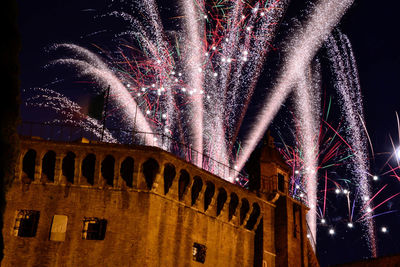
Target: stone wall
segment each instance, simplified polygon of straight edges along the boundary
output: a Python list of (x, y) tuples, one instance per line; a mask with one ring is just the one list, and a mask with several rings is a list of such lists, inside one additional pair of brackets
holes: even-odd
[[(6, 246), (3, 266), (189, 266), (253, 266), (255, 246), (255, 231), (262, 219), (263, 248), (263, 260), (267, 266), (275, 266), (274, 221), (274, 205), (259, 195), (225, 181), (174, 156), (157, 148), (76, 142), (72, 143), (53, 142), (33, 139), (22, 139), (19, 164), (15, 172), (16, 179), (7, 196), (7, 205), (3, 232)], [(33, 210), (41, 212), (35, 237), (22, 237), (17, 235), (16, 220), (20, 210)], [(85, 230), (84, 219), (95, 218), (108, 220), (104, 240), (83, 240)], [(50, 239), (54, 215), (67, 215), (68, 221), (64, 241), (54, 241)], [(195, 243), (206, 248), (205, 264), (194, 260), (193, 251)]]
[(309, 257), (314, 254), (310, 245), (307, 237), (306, 220), (305, 216), (306, 212), (305, 207), (295, 200), (286, 196), (280, 196), (276, 203), (275, 233), (276, 243), (276, 253), (281, 256), (277, 257), (276, 266), (318, 266), (318, 262), (311, 264)]

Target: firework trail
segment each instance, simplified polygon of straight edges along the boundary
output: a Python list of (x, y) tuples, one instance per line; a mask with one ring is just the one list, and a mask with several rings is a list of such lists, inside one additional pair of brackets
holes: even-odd
[[(132, 120), (133, 117), (137, 121), (137, 125), (138, 129), (144, 132), (151, 133), (152, 131), (140, 110), (138, 110), (136, 103), (119, 79), (114, 74), (98, 56), (86, 49), (72, 44), (62, 44), (54, 46), (54, 49), (63, 48), (69, 49), (75, 52), (79, 55), (85, 58), (85, 60), (75, 59), (59, 59), (54, 61), (53, 64), (69, 64), (79, 69), (79, 74), (83, 76), (87, 75), (94, 78), (104, 89), (109, 85), (111, 89), (110, 93), (113, 99), (125, 114), (127, 123), (131, 123), (130, 128), (133, 128), (135, 121)], [(147, 135), (145, 137), (148, 144), (155, 143), (152, 137)]]
[[(243, 45), (238, 45), (238, 52), (240, 60), (237, 61), (237, 70), (233, 75), (238, 77), (234, 82), (233, 89), (228, 92), (227, 103), (226, 107), (238, 107), (239, 113), (232, 112), (233, 109), (227, 108), (226, 116), (229, 118), (228, 136), (229, 142), (229, 151), (231, 151), (232, 147), (236, 140), (255, 88), (260, 75), (262, 66), (272, 45), (273, 39), (281, 18), (288, 5), (288, 1), (277, 1), (275, 2), (269, 2), (265, 9), (269, 11), (267, 16), (264, 11), (260, 11), (258, 22), (261, 26), (257, 27), (253, 27), (247, 26), (245, 30), (249, 32), (253, 29), (255, 33), (246, 35)], [(261, 9), (257, 5), (251, 13), (252, 17)], [(251, 64), (246, 64), (249, 59), (251, 57)], [(240, 99), (245, 99), (244, 103)]]
[[(299, 145), (303, 153), (303, 166), (307, 172), (302, 182), (306, 187), (308, 203), (311, 209), (307, 217), (314, 239), (316, 234), (317, 178), (319, 149), (318, 140), (319, 105), (320, 101), (319, 68), (312, 63), (315, 55), (353, 0), (338, 1), (320, 0), (313, 6), (304, 25), (295, 29), (283, 48), (285, 55), (284, 64), (275, 83), (257, 116), (257, 120), (245, 137), (242, 148), (235, 157), (233, 149), (239, 140), (239, 133), (269, 51), (276, 48), (272, 45), (281, 21), (289, 4), (289, 0), (257, 1), (253, 4), (241, 1), (208, 2), (204, 1), (181, 0), (182, 30), (165, 32), (155, 0), (132, 2), (140, 10), (141, 20), (123, 11), (114, 11), (106, 14), (129, 23), (127, 29), (114, 35), (118, 38), (125, 38), (113, 52), (106, 53), (98, 46), (104, 57), (99, 56), (85, 48), (72, 44), (56, 44), (53, 49), (64, 49), (73, 52), (73, 58), (64, 58), (53, 61), (52, 65), (64, 65), (74, 68), (80, 77), (90, 77), (100, 89), (110, 87), (110, 95), (115, 109), (129, 128), (141, 132), (167, 135), (190, 146), (195, 150), (225, 165), (235, 166), (240, 171), (250, 155), (288, 96), (293, 91), (296, 105), (297, 129), (299, 133)], [(360, 97), (357, 73), (352, 71), (346, 88), (338, 87), (345, 106), (357, 107)], [(232, 182), (237, 173), (225, 172), (208, 163), (201, 154), (197, 158), (189, 156), (193, 163)], [(364, 154), (357, 154), (357, 168), (362, 169), (356, 174), (364, 194), (369, 195), (366, 180), (361, 178), (368, 168)], [(356, 125), (363, 112), (358, 109), (347, 110), (348, 125)], [(364, 137), (357, 125), (352, 144), (358, 151), (364, 151), (364, 143), (354, 144)], [(332, 56), (346, 61), (346, 69), (355, 69), (353, 56), (350, 52), (346, 58), (340, 58), (335, 51)], [(145, 136), (147, 144), (155, 144), (152, 135)], [(156, 146), (169, 150), (167, 145), (156, 142)], [(356, 92), (349, 91), (350, 86), (356, 86)], [(345, 46), (349, 46), (347, 39), (342, 36)]]
[[(156, 133), (181, 132), (180, 139), (192, 145), (194, 149), (228, 165), (231, 151), (255, 87), (277, 26), (287, 5), (287, 1), (261, 1), (252, 6), (238, 2), (234, 2), (222, 8), (190, 1), (182, 3), (184, 13), (185, 33), (173, 48), (163, 30), (157, 9), (153, 1), (146, 1), (138, 5), (145, 10), (144, 24), (125, 12), (110, 12), (110, 16), (119, 17), (130, 23), (128, 30), (117, 35), (127, 35), (139, 41), (142, 52), (138, 52), (130, 45), (122, 44), (123, 48), (128, 48), (127, 52), (120, 48), (121, 58), (112, 60), (108, 66), (103, 60), (85, 48), (70, 44), (62, 44), (54, 47), (72, 49), (81, 59), (70, 58), (57, 60), (53, 64), (67, 64), (76, 68), (80, 76), (87, 75), (93, 78), (104, 88), (111, 85), (111, 94), (131, 127), (137, 127), (139, 131)], [(132, 60), (127, 53), (132, 53), (136, 56)], [(202, 158), (198, 158), (195, 164), (199, 165)], [(206, 27), (204, 22), (212, 20)], [(178, 46), (185, 48), (181, 52)], [(173, 53), (174, 48), (180, 53)]]
[[(354, 162), (352, 171), (358, 185), (360, 193), (358, 198), (362, 203), (366, 198), (370, 199), (370, 188), (368, 182), (369, 173), (368, 158), (368, 153), (366, 147), (366, 137), (362, 129), (363, 119), (362, 101), (358, 79), (358, 75), (355, 67), (354, 58), (350, 44), (346, 36), (337, 30), (338, 40), (330, 36), (327, 43), (327, 48), (328, 58), (332, 61), (332, 66), (335, 76), (335, 86), (341, 98), (341, 105), (342, 111), (345, 115), (347, 126), (347, 134), (349, 143), (353, 150), (354, 155), (353, 160)], [(365, 225), (368, 235), (365, 236), (369, 241), (370, 248), (374, 257), (376, 257), (376, 245), (374, 229), (374, 225), (372, 220), (366, 220)]]
[[(201, 1), (184, 0), (182, 4), (184, 8), (185, 22), (187, 36), (186, 49), (188, 50), (187, 65), (188, 80), (189, 80), (188, 84), (194, 92), (199, 92), (203, 90), (203, 60), (204, 62), (203, 56), (205, 52), (204, 44), (202, 41), (203, 30), (202, 32), (204, 18), (200, 17), (202, 12), (198, 9), (205, 4)], [(192, 143), (196, 151), (203, 151), (203, 94), (198, 94), (192, 103), (193, 117), (191, 125), (191, 129), (194, 135)], [(202, 159), (198, 157), (196, 164), (201, 166)], [(222, 136), (220, 132), (218, 136)]]
[[(296, 108), (296, 113), (298, 118), (297, 123), (297, 127), (300, 138), (300, 147), (303, 152), (304, 150), (304, 159), (303, 157), (305, 172), (303, 177), (303, 181), (306, 185), (308, 204), (311, 210), (307, 213), (307, 217), (311, 231), (314, 237), (316, 236), (316, 223), (315, 212), (317, 205), (317, 194), (316, 189), (318, 188), (317, 179), (317, 168), (318, 164), (317, 159), (318, 149), (318, 132), (319, 112), (319, 105), (320, 101), (319, 92), (319, 83), (313, 84), (312, 70), (309, 70), (303, 74), (304, 79), (301, 79), (297, 85), (295, 90)], [(318, 68), (315, 72), (319, 73)]]
[(32, 91), (36, 92), (36, 95), (29, 98), (26, 101), (27, 106), (50, 109), (61, 115), (62, 120), (56, 119), (49, 123), (57, 123), (67, 124), (73, 126), (78, 127), (95, 136), (99, 139), (103, 135), (103, 139), (105, 142), (114, 143), (118, 142), (107, 129), (104, 129), (104, 135), (102, 132), (102, 125), (95, 119), (87, 116), (83, 114), (82, 109), (78, 104), (74, 102), (67, 98), (63, 95), (50, 89), (42, 88), (33, 88)]
[[(302, 76), (316, 53), (349, 6), (352, 4), (352, 0), (338, 2), (322, 1), (317, 3), (308, 20), (305, 27), (298, 30), (291, 39), (287, 48), (287, 54), (284, 66), (280, 76), (269, 97), (263, 107), (257, 120), (258, 121), (253, 127), (244, 143), (242, 152), (236, 165), (241, 169), (254, 149), (283, 103), (295, 85), (301, 81)], [(313, 236), (316, 237), (316, 214), (314, 205), (309, 213), (308, 219)], [(310, 188), (309, 195), (316, 195), (315, 188)], [(308, 100), (301, 98), (296, 101), (303, 102)], [(310, 121), (307, 125), (313, 125)], [(308, 137), (309, 141), (314, 137)], [(314, 149), (313, 145), (310, 149)], [(312, 155), (309, 159), (312, 160)], [(310, 163), (311, 166), (315, 165)]]
[(310, 16), (309, 20), (304, 28), (300, 28), (292, 37), (287, 48), (287, 55), (285, 60), (285, 64), (278, 79), (271, 93), (266, 102), (263, 106), (257, 121), (248, 135), (248, 137), (243, 146), (243, 150), (236, 164), (240, 170), (261, 138), (284, 101), (295, 85), (301, 78), (316, 53), (330, 33), (333, 28), (338, 22), (344, 13), (353, 1), (349, 0), (338, 3), (333, 3), (329, 1), (320, 1), (315, 7)]

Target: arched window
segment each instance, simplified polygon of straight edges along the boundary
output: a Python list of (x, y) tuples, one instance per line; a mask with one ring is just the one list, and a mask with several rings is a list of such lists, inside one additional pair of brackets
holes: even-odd
[(179, 193), (178, 191), (179, 199), (181, 200), (187, 189), (188, 184), (189, 186), (190, 178), (189, 174), (186, 170), (182, 170), (180, 171), (179, 186)]
[(250, 208), (249, 203), (247, 199), (242, 199), (242, 203), (240, 209), (240, 222), (241, 226), (243, 224), (247, 214)]
[(133, 186), (133, 178), (134, 166), (134, 162), (133, 158), (129, 157), (128, 157), (122, 162), (121, 166), (120, 173), (123, 180), (125, 181), (126, 185), (126, 186), (131, 187)]
[(65, 178), (66, 176), (67, 182), (68, 182), (72, 184), (74, 183), (75, 162), (75, 154), (71, 152), (68, 152), (66, 156), (64, 158), (62, 162), (62, 173)]
[(260, 214), (260, 208), (258, 204), (257, 203), (253, 203), (253, 208), (248, 221), (246, 225), (246, 229), (251, 230), (252, 230), (257, 222), (257, 220)]
[(48, 151), (44, 156), (42, 160), (42, 181), (54, 182), (55, 167), (56, 157), (56, 153), (53, 151)]
[(167, 163), (164, 167), (164, 194), (167, 194), (169, 190), (172, 185), (174, 179), (176, 175), (176, 171), (174, 165)]
[(114, 176), (114, 170), (115, 160), (113, 156), (109, 155), (107, 155), (101, 164), (101, 173), (103, 178), (106, 182), (107, 185), (112, 186), (113, 186)]
[(151, 190), (152, 187), (156, 176), (159, 171), (159, 165), (157, 161), (152, 158), (150, 158), (144, 163), (143, 164), (143, 173), (145, 177), (146, 184), (148, 189)]
[(227, 199), (227, 194), (225, 190), (226, 189), (220, 188), (218, 193), (217, 200), (217, 216), (219, 216), (222, 210)]
[(34, 180), (35, 170), (36, 151), (32, 149), (29, 149), (23, 158), (23, 165), (22, 169), (24, 174), (25, 174), (23, 178), (25, 177), (32, 181)]
[(211, 203), (215, 192), (215, 187), (213, 183), (209, 182), (207, 182), (206, 185), (206, 189), (204, 195), (204, 211), (206, 211)]
[(191, 191), (191, 205), (193, 205), (195, 204), (203, 185), (201, 178), (196, 176), (195, 178), (194, 176), (194, 180)]
[(237, 207), (239, 203), (239, 201), (238, 197), (235, 193), (231, 193), (230, 201), (229, 206), (229, 212), (228, 216), (229, 220), (231, 220), (235, 214), (236, 212)]
[(96, 156), (93, 154), (89, 154), (83, 159), (81, 168), (82, 174), (82, 176), (86, 178), (87, 183), (91, 184), (92, 186), (94, 183), (94, 177), (96, 160)]

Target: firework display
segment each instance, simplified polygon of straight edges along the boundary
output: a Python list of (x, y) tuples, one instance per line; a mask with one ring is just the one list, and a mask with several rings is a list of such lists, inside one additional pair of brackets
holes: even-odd
[[(94, 91), (93, 96), (104, 94), (109, 90), (108, 111), (103, 122), (86, 114), (85, 109), (55, 90), (43, 88), (32, 89), (33, 95), (27, 101), (29, 106), (51, 109), (59, 115), (52, 122), (62, 123), (81, 128), (105, 142), (122, 143), (131, 142), (155, 146), (174, 153), (198, 166), (227, 180), (245, 186), (248, 181), (243, 172), (246, 162), (278, 114), (289, 99), (293, 102), (293, 116), (289, 127), (292, 135), (290, 141), (281, 136), (277, 141), (278, 148), (286, 161), (292, 168), (290, 191), (292, 196), (304, 202), (310, 209), (307, 215), (310, 239), (316, 240), (317, 226), (327, 227), (330, 236), (336, 233), (327, 215), (330, 195), (344, 194), (347, 216), (343, 223), (351, 229), (360, 223), (372, 256), (376, 256), (376, 239), (374, 229), (374, 210), (397, 195), (392, 195), (373, 206), (374, 198), (384, 190), (385, 185), (372, 195), (369, 183), (374, 176), (370, 174), (366, 132), (360, 86), (355, 62), (349, 39), (335, 27), (351, 4), (352, 0), (335, 1), (323, 0), (310, 4), (302, 14), (302, 23), (289, 23), (284, 19), (291, 5), (289, 0), (229, 1), (184, 0), (168, 4), (175, 8), (173, 18), (162, 16), (162, 7), (152, 0), (132, 1), (111, 1), (108, 13), (99, 15), (99, 19), (112, 19), (120, 22), (125, 26), (113, 30), (112, 45), (97, 42), (90, 47), (69, 43), (59, 43), (51, 46), (50, 51), (65, 55), (52, 61), (45, 67), (66, 68), (72, 70), (76, 78), (89, 84)], [(281, 54), (276, 74), (267, 85), (259, 84), (271, 55), (277, 51)], [(322, 72), (329, 67), (336, 99), (322, 97)], [(340, 123), (328, 119), (332, 104), (340, 115)], [(123, 128), (128, 133), (123, 136), (114, 134), (111, 128)], [(336, 179), (335, 174), (339, 170), (346, 172), (346, 179)], [(391, 173), (398, 179), (398, 168), (389, 165)], [(283, 23), (293, 25), (288, 32), (282, 33)], [(320, 60), (318, 54), (323, 48), (327, 61)], [(100, 31), (92, 34), (102, 36)]]

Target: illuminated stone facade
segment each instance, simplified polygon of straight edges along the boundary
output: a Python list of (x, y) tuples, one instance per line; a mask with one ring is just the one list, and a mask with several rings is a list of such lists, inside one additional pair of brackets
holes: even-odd
[(305, 213), (307, 208), (299, 202), (287, 196), (287, 182), (289, 171), (272, 146), (266, 146), (263, 150), (260, 162), (262, 176), (259, 190), (251, 191), (230, 183), (171, 154), (154, 147), (121, 145), (89, 142), (55, 142), (32, 138), (21, 138), (21, 151), (13, 185), (6, 195), (7, 202), (3, 231), (5, 246), (3, 266), (269, 266), (318, 266), (317, 262), (306, 235)]

